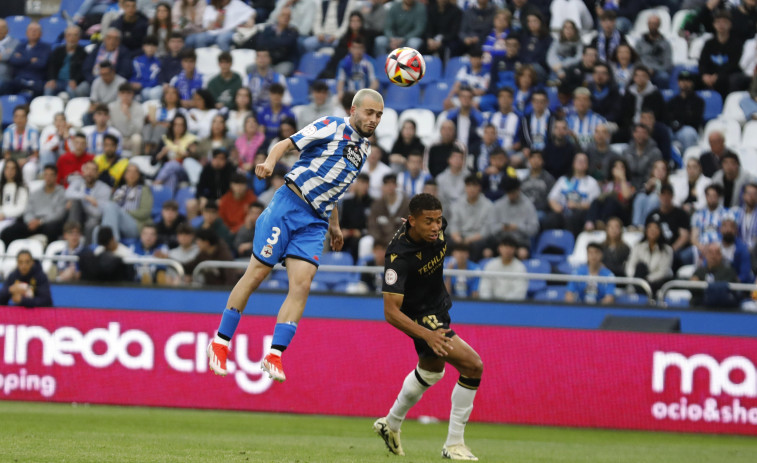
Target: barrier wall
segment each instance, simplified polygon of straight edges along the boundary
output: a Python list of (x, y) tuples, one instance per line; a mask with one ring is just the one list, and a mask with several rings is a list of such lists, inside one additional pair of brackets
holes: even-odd
[[(304, 318), (284, 361), (288, 380), (280, 385), (261, 375), (258, 364), (269, 344), (275, 317), (244, 316), (233, 345), (234, 372), (223, 379), (208, 372), (205, 349), (219, 316), (207, 314), (59, 308), (27, 310), (3, 306), (0, 312), (0, 399), (73, 402), (371, 416), (385, 415), (406, 375), (416, 364), (411, 341), (383, 321)], [(691, 335), (673, 335), (455, 324), (455, 330), (481, 354), (486, 369), (471, 421), (757, 435), (757, 339)], [(449, 394), (458, 374), (449, 367), (445, 379), (429, 390), (409, 416), (429, 415), (445, 419), (449, 411)]]

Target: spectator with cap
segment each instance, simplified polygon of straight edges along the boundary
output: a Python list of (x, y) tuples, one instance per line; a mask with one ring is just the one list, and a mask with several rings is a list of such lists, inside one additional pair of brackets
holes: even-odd
[(720, 130), (712, 130), (708, 136), (708, 140), (710, 147), (710, 151), (705, 152), (700, 155), (701, 168), (704, 176), (712, 178), (716, 172), (722, 168), (722, 161), (726, 155), (738, 156), (725, 146), (725, 135)]
[(698, 131), (703, 127), (704, 101), (695, 91), (695, 83), (697, 76), (689, 71), (685, 70), (678, 74), (678, 84), (680, 92), (668, 101), (666, 108), (668, 119), (668, 124), (673, 131), (676, 140), (681, 143), (683, 153), (690, 147), (697, 145), (699, 136)]
[(716, 91), (725, 99), (731, 87), (731, 77), (738, 77), (739, 65), (743, 43), (731, 35), (731, 13), (726, 9), (718, 9), (713, 15), (713, 25), (716, 35), (706, 42), (700, 54), (698, 67), (701, 79), (701, 84), (704, 89)]
[[(481, 278), (479, 286), (479, 298), (485, 300), (523, 300), (526, 298), (528, 286), (528, 280), (519, 278), (500, 276), (485, 276)], [(527, 273), (526, 267), (516, 256), (516, 251), (518, 247), (517, 241), (512, 236), (505, 236), (498, 245), (498, 257), (493, 258), (486, 263), (483, 269), (486, 273), (501, 272), (508, 272), (520, 274)]]
[(14, 94), (23, 93), (35, 97), (43, 94), (43, 88), (47, 80), (47, 68), (51, 50), (49, 45), (41, 41), (42, 30), (40, 24), (34, 21), (27, 26), (26, 33), (27, 41), (18, 44), (7, 62), (13, 69), (13, 79), (7, 82), (0, 90), (0, 94)]
[(19, 252), (16, 257), (17, 267), (7, 277), (0, 290), (0, 304), (7, 305), (11, 302), (16, 306), (29, 308), (40, 307), (53, 307), (49, 281), (40, 264), (34, 260), (30, 252), (25, 249)]
[(731, 153), (726, 153), (721, 159), (721, 169), (714, 174), (712, 178), (712, 183), (722, 186), (723, 196), (723, 205), (727, 208), (738, 207), (742, 198), (742, 193), (745, 185), (757, 181), (754, 176), (741, 167), (740, 161), (738, 155)]
[(218, 201), (219, 216), (232, 234), (235, 234), (243, 224), (249, 205), (256, 201), (256, 195), (249, 188), (247, 184), (247, 177), (239, 173), (235, 173), (231, 176), (229, 189)]
[[(581, 302), (591, 304), (597, 304), (606, 305), (614, 303), (615, 284), (611, 282), (583, 281), (570, 281), (567, 286), (567, 290), (565, 297), (565, 302)], [(587, 246), (587, 263), (581, 265), (573, 271), (572, 275), (579, 276), (587, 276), (614, 277), (613, 273), (602, 264), (603, 254), (603, 249), (601, 244), (597, 243), (589, 243)]]
[(512, 236), (518, 244), (517, 256), (522, 259), (527, 258), (532, 240), (539, 231), (539, 220), (536, 209), (530, 199), (523, 195), (520, 188), (521, 184), (518, 178), (506, 177), (503, 181), (503, 187), (506, 195), (493, 203), (488, 233), (489, 237), (488, 242), (492, 249), (504, 236)]

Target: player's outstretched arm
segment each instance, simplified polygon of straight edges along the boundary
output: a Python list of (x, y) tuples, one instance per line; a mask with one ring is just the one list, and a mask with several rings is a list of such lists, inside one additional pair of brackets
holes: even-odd
[(383, 293), (384, 303), (384, 312), (386, 320), (393, 326), (408, 335), (412, 337), (424, 340), (438, 356), (445, 357), (453, 348), (449, 339), (444, 335), (451, 330), (442, 328), (432, 331), (416, 323), (412, 320), (400, 310), (404, 298), (403, 294)]
[(255, 174), (259, 179), (263, 179), (272, 175), (275, 165), (287, 151), (297, 148), (291, 140), (288, 138), (280, 141), (274, 145), (264, 163), (257, 164), (255, 167)]
[(335, 204), (332, 210), (331, 215), (329, 221), (329, 226), (328, 231), (330, 238), (330, 244), (333, 251), (340, 251), (343, 246), (343, 234), (339, 225), (338, 204)]

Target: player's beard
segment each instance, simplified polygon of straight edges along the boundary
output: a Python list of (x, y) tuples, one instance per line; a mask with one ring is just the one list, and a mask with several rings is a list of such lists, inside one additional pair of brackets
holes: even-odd
[(368, 138), (372, 136), (375, 132), (375, 128), (369, 132), (364, 129), (364, 122), (358, 119), (355, 124), (355, 128), (359, 135), (364, 138)]

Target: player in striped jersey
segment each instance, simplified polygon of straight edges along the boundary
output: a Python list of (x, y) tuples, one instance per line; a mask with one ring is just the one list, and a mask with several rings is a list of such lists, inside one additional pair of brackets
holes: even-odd
[(286, 379), (281, 362), (281, 355), (293, 338), (298, 322), (301, 318), (317, 266), (326, 233), (330, 235), (332, 249), (339, 251), (344, 243), (339, 225), (337, 203), (355, 179), (366, 159), (370, 148), (368, 138), (373, 134), (381, 119), (384, 107), (381, 95), (373, 89), (362, 89), (354, 95), (349, 118), (328, 116), (318, 119), (289, 138), (278, 142), (272, 149), (265, 162), (255, 166), (255, 174), (260, 178), (270, 177), (275, 165), (285, 152), (294, 149), (301, 150), (300, 157), (286, 177), (286, 183), (276, 191), (269, 205), (257, 220), (250, 264), (242, 277), (231, 292), (217, 333), (207, 350), (211, 370), (222, 377), (227, 374), (226, 361), (229, 350), (229, 344), (250, 296), (268, 275), (275, 264), (281, 261), (285, 262), (289, 279), (289, 292), (278, 314), (270, 353), (265, 356), (261, 366), (275, 380), (282, 381)]
[(591, 110), (591, 93), (586, 87), (579, 87), (574, 92), (574, 111), (565, 118), (569, 128), (578, 140), (582, 149), (586, 149), (593, 140), (594, 132), (597, 126), (607, 122), (605, 118)]

